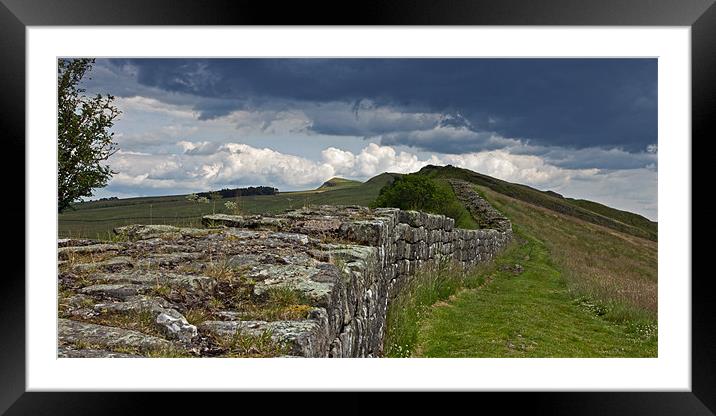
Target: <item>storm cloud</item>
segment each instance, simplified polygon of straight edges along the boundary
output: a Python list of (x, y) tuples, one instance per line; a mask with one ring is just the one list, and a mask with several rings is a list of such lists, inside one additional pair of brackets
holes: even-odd
[[(408, 113), (448, 113), (459, 111), (479, 130), (490, 129), (504, 136), (526, 138), (537, 144), (582, 147), (606, 146), (638, 151), (655, 142), (657, 130), (657, 59), (187, 59), (104, 60), (102, 64), (133, 76), (139, 85), (168, 93), (203, 98), (193, 103), (201, 118), (220, 117), (234, 110), (292, 102), (336, 102), (355, 103), (367, 99), (376, 105), (401, 109)], [(319, 122), (316, 127), (319, 133), (334, 134), (335, 126), (327, 125), (324, 132)], [(129, 93), (126, 89), (115, 94)]]
[[(656, 181), (658, 165), (657, 122), (657, 59), (251, 59), (98, 59), (85, 86), (90, 93), (112, 93), (123, 114), (114, 127), (120, 151), (110, 162), (118, 173), (104, 192), (126, 196), (197, 190), (218, 186), (271, 185), (286, 189), (300, 189), (318, 184), (334, 174), (361, 179), (386, 171), (412, 172), (427, 164), (453, 164), (512, 181), (610, 202), (656, 218)], [(640, 191), (624, 192), (629, 183)], [(623, 184), (609, 188), (607, 181)]]

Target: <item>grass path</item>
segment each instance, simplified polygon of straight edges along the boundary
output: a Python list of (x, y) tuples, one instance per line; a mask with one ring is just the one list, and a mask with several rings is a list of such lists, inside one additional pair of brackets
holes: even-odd
[[(656, 328), (652, 325), (638, 322), (622, 323), (611, 322), (597, 315), (589, 302), (571, 296), (559, 271), (553, 263), (548, 249), (542, 242), (518, 229), (518, 242), (495, 261), (494, 267), (486, 271), (489, 275), (488, 283), (480, 288), (460, 291), (447, 302), (440, 302), (430, 308), (421, 320), (413, 356), (438, 357), (654, 357), (658, 354)], [(499, 266), (517, 264), (523, 266), (523, 272), (518, 274)]]

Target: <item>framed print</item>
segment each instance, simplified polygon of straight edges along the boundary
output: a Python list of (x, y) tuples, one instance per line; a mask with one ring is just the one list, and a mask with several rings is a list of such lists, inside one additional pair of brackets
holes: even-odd
[[(8, 278), (2, 294), (2, 410), (10, 414), (138, 412), (147, 395), (135, 392), (242, 391), (470, 391), (498, 404), (506, 390), (554, 413), (714, 414), (713, 293), (699, 274), (692, 278), (692, 137), (706, 137), (714, 102), (716, 7), (709, 1), (582, 4), (579, 9), (560, 2), (380, 5), (323, 21), (283, 8), (266, 22), (266, 7), (217, 2), (211, 7), (156, 1), (135, 8), (82, 2), (2, 1), (3, 131), (24, 159), (15, 170), (24, 170), (25, 263)], [(170, 410), (184, 410), (182, 400), (171, 400)]]

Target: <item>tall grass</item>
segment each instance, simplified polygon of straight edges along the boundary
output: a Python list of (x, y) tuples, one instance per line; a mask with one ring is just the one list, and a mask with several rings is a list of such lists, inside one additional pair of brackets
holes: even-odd
[(597, 304), (605, 318), (616, 322), (630, 321), (655, 320), (657, 315), (658, 274), (657, 269), (657, 242), (617, 232), (610, 229), (558, 213), (499, 194), (487, 188), (481, 187), (481, 191), (494, 206), (504, 212), (516, 224), (532, 235), (537, 236), (549, 249), (551, 258), (560, 269), (570, 291), (579, 302)]
[(390, 357), (410, 357), (416, 346), (421, 318), (429, 311), (430, 307), (439, 302), (446, 300), (463, 288), (477, 288), (485, 283), (485, 275), (493, 265), (489, 264), (482, 264), (465, 270), (455, 262), (443, 260), (431, 267), (425, 267), (409, 278), (395, 299), (390, 302), (387, 314), (386, 331), (384, 343), (384, 355)]

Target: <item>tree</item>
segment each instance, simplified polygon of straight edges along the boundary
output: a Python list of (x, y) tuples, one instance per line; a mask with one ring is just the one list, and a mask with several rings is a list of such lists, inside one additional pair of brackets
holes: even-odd
[(82, 197), (92, 196), (93, 189), (105, 186), (115, 173), (104, 163), (117, 149), (113, 139), (114, 133), (109, 131), (115, 120), (121, 113), (113, 104), (114, 97), (110, 95), (103, 96), (99, 94), (93, 97), (84, 96), (85, 89), (79, 87), (79, 83), (94, 63), (94, 59), (60, 59), (58, 63), (58, 212), (62, 212)]
[(444, 206), (451, 200), (450, 196), (446, 190), (439, 186), (431, 179), (422, 175), (416, 174), (409, 174), (397, 178), (390, 184), (383, 187), (373, 205), (377, 207), (394, 207), (409, 210), (418, 210), (439, 213)]
[(463, 228), (474, 228), (472, 217), (455, 195), (448, 184), (439, 182), (419, 173), (398, 176), (393, 182), (386, 185), (380, 190), (379, 195), (371, 205), (373, 207), (393, 207), (408, 210), (415, 210), (444, 215), (454, 219), (456, 226)]

